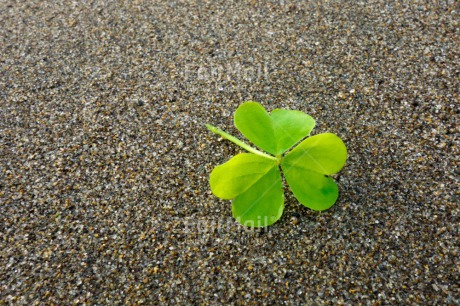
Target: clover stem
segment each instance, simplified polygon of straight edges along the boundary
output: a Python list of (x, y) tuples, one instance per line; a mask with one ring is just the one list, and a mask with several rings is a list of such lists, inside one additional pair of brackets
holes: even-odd
[(209, 124), (206, 124), (206, 127), (212, 132), (219, 135), (225, 139), (226, 139), (232, 142), (246, 150), (257, 155), (279, 162), (279, 158), (266, 154), (258, 150), (253, 148), (247, 144), (235, 137), (218, 128), (213, 126)]

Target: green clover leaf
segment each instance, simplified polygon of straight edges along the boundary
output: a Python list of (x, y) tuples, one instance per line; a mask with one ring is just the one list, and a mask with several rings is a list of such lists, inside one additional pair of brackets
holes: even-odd
[(276, 161), (258, 155), (247, 153), (242, 153), (235, 156), (225, 163), (219, 166), (215, 167), (210, 178), (210, 182), (211, 188), (215, 195), (223, 199), (232, 199), (244, 192), (248, 189), (269, 172), (273, 168), (278, 166)]
[(338, 197), (338, 187), (334, 180), (326, 175), (331, 175), (338, 172), (344, 165), (347, 157), (347, 153), (345, 145), (339, 137), (331, 133), (323, 133), (307, 138), (285, 156), (281, 162), (281, 166), (286, 179), (295, 197), (305, 206), (313, 210), (325, 210), (331, 207), (336, 201)]
[(307, 138), (288, 153), (285, 153), (305, 137), (309, 135), (315, 124), (314, 118), (300, 111), (276, 109), (269, 114), (258, 102), (248, 101), (239, 106), (235, 113), (235, 125), (241, 133), (258, 147), (271, 154), (265, 153), (253, 148), (235, 137), (211, 125), (206, 125), (209, 130), (231, 141), (250, 152), (238, 154), (225, 163), (215, 167), (210, 176), (211, 191), (218, 197), (224, 199), (232, 199), (232, 214), (242, 224), (252, 227), (264, 227), (275, 223), (282, 215), (284, 208), (284, 198), (280, 166), (291, 190), (300, 203), (313, 210), (324, 210), (330, 208), (336, 201), (338, 197), (338, 186), (330, 176), (340, 170), (346, 162), (347, 154), (345, 145), (341, 139), (332, 133), (324, 133)]
[(256, 102), (248, 101), (239, 106), (235, 113), (234, 122), (238, 130), (249, 140), (261, 149), (276, 156), (280, 155), (289, 149), (295, 144), (309, 134), (315, 125), (315, 120), (310, 116), (300, 111), (277, 109), (268, 114), (262, 105)]

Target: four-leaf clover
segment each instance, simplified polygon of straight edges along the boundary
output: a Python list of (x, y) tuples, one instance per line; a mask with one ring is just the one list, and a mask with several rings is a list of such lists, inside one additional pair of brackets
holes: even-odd
[(338, 197), (338, 186), (330, 176), (336, 173), (344, 166), (347, 156), (347, 151), (344, 143), (339, 137), (331, 133), (324, 133), (309, 137), (298, 144), (294, 149), (290, 150), (297, 143), (309, 135), (315, 125), (315, 120), (310, 116), (300, 111), (279, 109), (275, 109), (269, 114), (260, 103), (249, 101), (240, 105), (235, 113), (234, 120), (235, 126), (248, 140), (267, 153), (255, 149), (231, 135), (211, 125), (206, 125), (209, 130), (231, 141), (250, 152), (238, 154), (225, 163), (215, 167), (210, 176), (211, 191), (219, 198), (232, 200), (232, 214), (242, 224), (252, 227), (264, 227), (275, 223), (282, 215), (284, 208), (284, 197), (281, 170), (294, 196), (305, 206), (313, 210), (321, 211), (330, 208), (336, 201)]

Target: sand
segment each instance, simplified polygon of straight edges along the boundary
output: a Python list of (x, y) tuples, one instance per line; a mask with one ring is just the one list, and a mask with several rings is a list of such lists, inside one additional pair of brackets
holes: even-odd
[[(23, 305), (116, 305), (123, 304), (220, 305), (455, 305), (460, 303), (459, 260), (459, 133), (460, 9), (457, 1), (294, 1), (58, 1), (6, 1), (0, 2), (0, 304)], [(241, 138), (232, 121), (236, 106), (247, 100), (259, 101), (268, 109), (282, 108), (302, 110), (318, 120), (313, 134), (332, 132), (344, 139), (349, 155), (346, 166), (336, 177), (341, 194), (333, 208), (320, 213), (305, 208), (286, 190), (284, 215), (275, 225), (262, 230), (249, 230), (232, 219), (230, 201), (220, 200), (209, 191), (209, 173), (241, 150), (206, 130), (205, 123), (213, 124)]]

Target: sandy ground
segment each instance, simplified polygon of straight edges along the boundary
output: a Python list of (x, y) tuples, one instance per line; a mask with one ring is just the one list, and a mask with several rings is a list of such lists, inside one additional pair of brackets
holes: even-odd
[[(455, 305), (460, 303), (459, 272), (459, 142), (460, 8), (457, 1), (291, 1), (60, 1), (3, 1), (0, 7), (0, 304), (20, 305), (123, 304), (271, 305)], [(212, 195), (207, 181), (211, 170), (231, 157), (240, 149), (205, 130), (207, 122), (240, 136), (232, 122), (236, 106), (247, 100), (257, 100), (269, 109), (284, 108), (306, 111), (318, 121), (313, 134), (330, 131), (344, 139), (349, 151), (348, 163), (337, 178), (341, 197), (330, 210), (317, 214), (300, 205), (290, 192), (286, 192), (284, 216), (266, 230), (247, 230), (231, 218), (231, 204)]]

